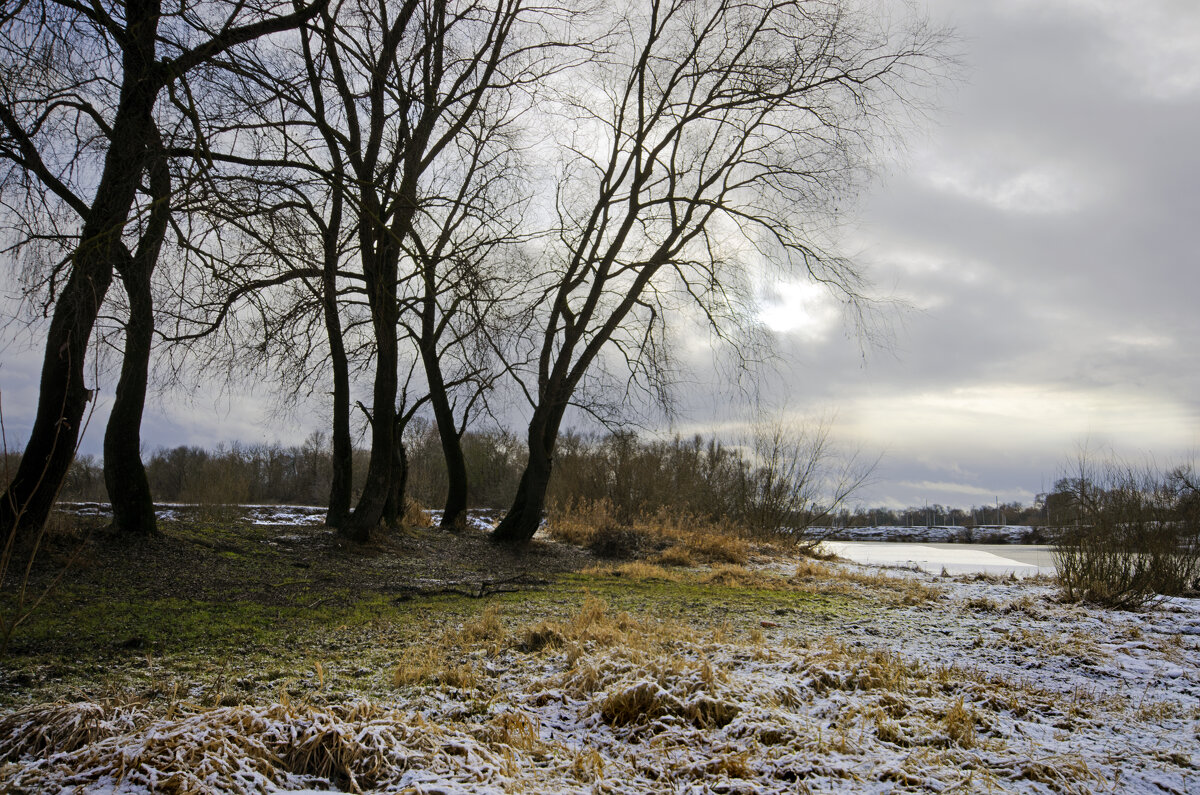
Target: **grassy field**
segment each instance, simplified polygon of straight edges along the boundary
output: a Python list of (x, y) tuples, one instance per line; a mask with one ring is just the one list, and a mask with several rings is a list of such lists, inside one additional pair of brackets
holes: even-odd
[[(1051, 583), (952, 578), (810, 560), (745, 543), (730, 556), (743, 561), (664, 566), (662, 549), (634, 562), (601, 561), (576, 546), (542, 540), (520, 555), (494, 548), (478, 530), (409, 529), (364, 548), (346, 547), (326, 529), (192, 518), (166, 523), (163, 536), (136, 550), (92, 536), (72, 573), (18, 632), (0, 666), (0, 786), (25, 792), (83, 785), (86, 791), (260, 792), (301, 788), (427, 792), (694, 791), (789, 792), (851, 787), (859, 791), (1097, 791), (1196, 791), (1198, 732), (1195, 612), (1161, 612), (1153, 619), (1058, 604)], [(76, 542), (61, 538), (34, 579), (43, 582)]]

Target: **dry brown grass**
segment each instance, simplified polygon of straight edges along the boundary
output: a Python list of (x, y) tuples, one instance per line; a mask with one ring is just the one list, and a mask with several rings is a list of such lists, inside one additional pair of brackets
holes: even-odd
[(392, 678), (395, 685), (399, 687), (420, 684), (432, 681), (438, 668), (438, 659), (436, 651), (430, 648), (423, 648), (409, 651), (404, 658), (394, 667)]
[[(633, 580), (659, 580), (677, 582), (694, 582), (702, 585), (733, 588), (753, 588), (771, 590), (798, 590), (817, 594), (865, 597), (894, 606), (914, 606), (941, 599), (944, 594), (941, 588), (926, 584), (915, 577), (893, 576), (881, 570), (866, 571), (804, 559), (797, 566), (796, 572), (790, 579), (765, 570), (732, 563), (716, 563), (706, 570), (692, 571), (671, 570), (650, 561), (638, 561), (590, 566), (580, 573), (591, 576), (622, 578)], [(970, 605), (977, 609), (1001, 609), (996, 604)], [(1031, 605), (1014, 604), (1012, 609), (1033, 609)]]
[(501, 608), (490, 604), (479, 616), (456, 627), (448, 628), (426, 645), (419, 645), (408, 649), (403, 658), (394, 668), (392, 674), (393, 684), (398, 687), (430, 684), (461, 689), (476, 688), (480, 680), (475, 666), (465, 655), (475, 648), (483, 647), (489, 655), (494, 654), (508, 643), (508, 633), (501, 618)]
[(0, 719), (0, 763), (14, 761), (23, 756), (45, 756), (60, 752), (70, 752), (98, 741), (114, 732), (112, 717), (101, 705), (90, 702), (75, 702), (32, 706), (7, 715)]
[(639, 561), (633, 561), (616, 564), (601, 564), (588, 567), (580, 571), (583, 575), (599, 577), (615, 577), (633, 580), (649, 580), (682, 581), (686, 576), (677, 572), (670, 571), (654, 563)]
[(670, 638), (683, 630), (672, 625), (640, 620), (623, 611), (612, 612), (602, 600), (589, 596), (576, 615), (564, 621), (545, 620), (519, 628), (508, 636), (508, 645), (516, 650), (529, 653), (567, 648), (572, 665), (582, 655), (585, 648), (601, 648), (616, 647), (628, 649), (645, 649), (656, 640)]
[(833, 595), (857, 595), (868, 594), (874, 599), (879, 599), (893, 606), (914, 606), (941, 599), (944, 595), (943, 589), (926, 584), (915, 577), (893, 576), (880, 569), (864, 571), (854, 567), (827, 565), (804, 559), (798, 565), (791, 582), (797, 586), (815, 593)]
[(836, 576), (836, 570), (826, 563), (816, 559), (805, 557), (798, 562), (794, 577), (799, 582), (827, 579)]
[(734, 564), (721, 564), (713, 567), (711, 571), (699, 579), (702, 584), (729, 587), (744, 587), (783, 590), (789, 587), (787, 581), (782, 578), (760, 570), (748, 569), (743, 566)]
[(677, 543), (651, 557), (648, 562), (662, 566), (689, 567), (697, 565), (697, 558), (686, 545)]
[[(417, 717), (392, 712), (364, 703), (326, 709), (279, 704), (256, 708), (242, 706), (216, 709), (154, 720), (143, 714), (135, 725), (124, 710), (106, 711), (94, 704), (56, 705), (53, 710), (27, 711), (28, 729), (43, 740), (51, 739), (55, 742), (40, 749), (41, 761), (10, 771), (5, 783), (16, 791), (42, 791), (47, 776), (69, 774), (72, 786), (85, 790), (106, 779), (119, 781), (131, 789), (167, 793), (269, 791), (290, 781), (288, 776), (333, 781), (343, 789), (357, 792), (400, 774), (413, 747), (432, 752), (440, 744), (440, 730)], [(99, 734), (73, 729), (62, 735), (58, 729), (95, 725), (101, 727)]]
[(629, 558), (642, 557), (660, 565), (691, 566), (703, 563), (722, 563), (745, 564), (750, 558), (751, 544), (730, 523), (713, 523), (692, 515), (674, 513), (663, 510), (639, 517), (629, 523), (621, 523), (614, 517), (611, 504), (604, 500), (591, 501), (574, 501), (550, 512), (546, 526), (553, 538), (588, 548), (603, 557)]
[(644, 679), (608, 692), (599, 702), (599, 712), (601, 719), (607, 724), (614, 727), (622, 727), (648, 725), (665, 718), (682, 720), (701, 730), (727, 726), (740, 712), (740, 706), (711, 697), (699, 696), (689, 693), (691, 697), (685, 700), (676, 695), (674, 684), (669, 680), (663, 682)]
[(497, 643), (504, 640), (507, 633), (501, 618), (501, 608), (497, 605), (489, 605), (478, 618), (464, 623), (460, 628), (444, 633), (441, 643), (442, 647), (455, 646), (468, 646), (484, 642)]
[(974, 747), (977, 741), (976, 726), (978, 718), (974, 710), (967, 707), (964, 703), (963, 697), (960, 696), (942, 718), (942, 725), (950, 740), (960, 747), (967, 749)]
[(401, 523), (404, 527), (415, 528), (426, 528), (431, 526), (431, 517), (427, 509), (418, 501), (410, 497), (405, 499), (404, 511), (401, 519)]
[(1053, 792), (1068, 793), (1089, 793), (1095, 791), (1094, 786), (1109, 784), (1092, 771), (1084, 759), (1076, 755), (1054, 755), (1039, 759), (1030, 759), (1020, 766), (1015, 778), (1045, 785)]
[(493, 717), (488, 723), (474, 731), (475, 736), (491, 745), (498, 750), (506, 749), (515, 749), (528, 752), (541, 748), (543, 744), (540, 738), (540, 727), (536, 717), (522, 710), (516, 709), (502, 711)]

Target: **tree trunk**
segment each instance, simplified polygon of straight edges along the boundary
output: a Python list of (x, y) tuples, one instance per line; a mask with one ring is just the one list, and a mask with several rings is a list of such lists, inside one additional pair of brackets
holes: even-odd
[(447, 496), (440, 525), (444, 528), (456, 527), (464, 519), (468, 505), (468, 478), (465, 458), (462, 448), (461, 439), (452, 424), (448, 432), (441, 430), (442, 424), (439, 420), (438, 424), (447, 470)]
[[(375, 391), (376, 404), (372, 420), (372, 447), (363, 491), (353, 513), (339, 529), (340, 534), (352, 540), (362, 542), (369, 541), (371, 532), (382, 522), (385, 506), (391, 493), (394, 447), (394, 404), (389, 400), (394, 400), (395, 395), (381, 396), (381, 392), (387, 392), (386, 385), (379, 382), (387, 380), (387, 375), (377, 373)], [(392, 368), (391, 385), (395, 386), (395, 368)]]
[(127, 255), (119, 239), (127, 222), (145, 165), (147, 149), (156, 135), (152, 111), (161, 84), (155, 69), (155, 41), (160, 8), (158, 0), (140, 0), (126, 5), (126, 27), (129, 33), (123, 59), (124, 74), (119, 104), (102, 173), (73, 258), (71, 274), (56, 303), (44, 355), (37, 412), (31, 434), (14, 479), (0, 501), (0, 530), (38, 531), (45, 523), (74, 455), (90, 391), (84, 384), (84, 363), (92, 329), (120, 258)]
[(372, 445), (364, 489), (355, 510), (339, 531), (345, 537), (361, 543), (369, 540), (371, 531), (381, 523), (385, 505), (391, 492), (395, 437), (395, 404), (398, 391), (398, 346), (396, 335), (398, 312), (396, 296), (397, 256), (380, 245), (374, 262), (365, 267), (376, 343), (376, 370), (373, 394), (374, 404), (372, 416)]
[(350, 399), (349, 366), (339, 330), (336, 346), (330, 336), (333, 379), (332, 475), (326, 525), (337, 528), (343, 526), (350, 516), (353, 481), (353, 449), (350, 425)]
[(76, 254), (72, 272), (56, 304), (47, 339), (40, 384), (38, 408), (29, 439), (16, 472), (0, 503), (0, 531), (35, 532), (44, 525), (75, 453), (87, 403), (93, 392), (84, 386), (84, 364), (88, 340), (102, 301), (112, 280), (112, 260), (93, 250), (80, 250)]
[(431, 317), (428, 311), (425, 316), (424, 331), (427, 341), (420, 347), (429, 390), (429, 397), (433, 409), (447, 471), (447, 494), (440, 525), (444, 528), (455, 527), (467, 510), (468, 478), (465, 458), (453, 411), (449, 399), (432, 339)]
[(547, 417), (543, 411), (536, 410), (530, 424), (528, 441), (529, 457), (517, 489), (512, 506), (489, 537), (494, 542), (514, 546), (526, 545), (539, 528), (543, 517), (552, 468), (552, 457), (563, 409), (551, 409), (552, 415)]
[(535, 455), (531, 450), (530, 458), (520, 480), (513, 503), (503, 519), (492, 533), (490, 539), (495, 542), (513, 546), (520, 546), (528, 543), (539, 528), (544, 512), (546, 493), (550, 482), (551, 466), (550, 456), (539, 454)]
[(408, 465), (406, 449), (403, 440), (403, 422), (401, 417), (397, 415), (396, 422), (397, 427), (394, 434), (394, 450), (392, 476), (392, 487), (383, 514), (383, 521), (387, 526), (397, 527), (402, 524), (405, 511), (406, 491), (408, 472)]
[(329, 343), (333, 379), (332, 476), (326, 525), (341, 528), (349, 518), (353, 484), (353, 450), (350, 426), (350, 392), (349, 365), (338, 314), (337, 287), (338, 243), (341, 226), (342, 198), (339, 181), (339, 187), (334, 191), (331, 218), (325, 233), (323, 273), (322, 277), (323, 291), (322, 297), (325, 323)]
[(104, 478), (113, 511), (113, 526), (119, 533), (130, 535), (152, 535), (157, 529), (153, 501), (147, 477), (140, 455), (140, 428), (144, 407), (154, 322), (150, 286), (150, 272), (136, 267), (122, 269), (122, 279), (129, 299), (130, 315), (126, 324), (124, 356), (114, 402), (104, 437)]
[(149, 164), (150, 193), (153, 201), (149, 222), (134, 256), (120, 261), (117, 267), (128, 297), (130, 314), (125, 329), (125, 344), (121, 373), (104, 440), (104, 477), (113, 511), (113, 526), (120, 533), (131, 535), (149, 535), (157, 532), (153, 500), (140, 452), (140, 428), (143, 416), (154, 327), (154, 319), (151, 281), (169, 221), (171, 184), (168, 166), (156, 136), (153, 147), (155, 153)]

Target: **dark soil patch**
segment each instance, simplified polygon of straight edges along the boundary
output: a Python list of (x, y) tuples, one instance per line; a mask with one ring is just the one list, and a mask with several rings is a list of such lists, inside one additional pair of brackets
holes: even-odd
[(293, 606), (324, 586), (331, 600), (346, 602), (370, 594), (393, 594), (401, 597), (446, 592), (484, 595), (495, 590), (534, 585), (548, 575), (577, 570), (595, 561), (593, 555), (576, 547), (551, 541), (535, 541), (520, 550), (491, 544), (485, 531), (473, 527), (453, 532), (436, 527), (378, 531), (369, 544), (348, 542), (323, 525), (249, 524), (240, 516), (207, 517), (194, 510), (194, 516), (176, 509), (173, 519), (161, 521), (159, 536), (132, 540), (112, 536), (94, 526), (82, 538), (57, 538), (38, 555), (32, 581), (43, 586), (70, 564), (62, 583), (75, 589), (96, 589), (148, 599), (179, 598), (206, 601), (251, 601), (264, 606)]

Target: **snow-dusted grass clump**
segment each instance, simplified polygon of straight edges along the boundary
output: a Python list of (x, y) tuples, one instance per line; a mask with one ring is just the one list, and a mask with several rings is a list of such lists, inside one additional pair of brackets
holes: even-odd
[[(933, 791), (1190, 793), (1200, 791), (1200, 610), (1194, 599), (1167, 600), (1153, 613), (1127, 613), (1059, 603), (1053, 583), (983, 576), (955, 578), (810, 560), (766, 565), (726, 565), (687, 571), (634, 562), (597, 567), (581, 579), (606, 588), (607, 599), (592, 597), (568, 613), (536, 615), (516, 600), (491, 603), (473, 616), (446, 626), (393, 662), (389, 697), (339, 704), (297, 701), (204, 708), (190, 704), (103, 706), (88, 701), (12, 712), (0, 724), (0, 789), (46, 790), (264, 792), (305, 787), (418, 792), (916, 792)], [(663, 610), (654, 589), (686, 589), (688, 611)], [(805, 610), (804, 594), (838, 601), (845, 609)], [(629, 583), (627, 595), (613, 589), (613, 582)]]

